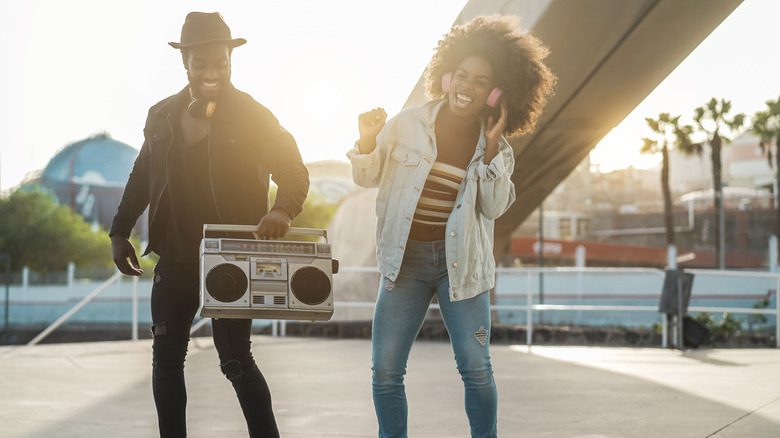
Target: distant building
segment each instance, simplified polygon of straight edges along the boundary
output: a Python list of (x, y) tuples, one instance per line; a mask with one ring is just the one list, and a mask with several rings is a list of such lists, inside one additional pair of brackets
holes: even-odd
[(352, 179), (351, 166), (348, 162), (333, 160), (324, 160), (315, 162), (305, 163), (310, 175), (310, 193), (319, 196), (329, 203), (337, 203), (345, 196), (357, 188)]
[[(774, 172), (768, 163), (767, 158), (759, 148), (759, 138), (750, 132), (746, 132), (737, 137), (733, 141), (722, 148), (722, 175), (724, 186), (738, 187), (750, 189), (772, 189), (774, 182)], [(673, 150), (670, 154), (670, 184), (676, 192), (689, 192), (712, 188), (712, 166), (709, 147), (705, 145), (702, 155), (687, 156)]]
[[(108, 229), (115, 213), (134, 162), (138, 154), (138, 150), (126, 144), (111, 138), (108, 134), (102, 133), (68, 145), (55, 154), (37, 178), (23, 184), (21, 190), (27, 190), (37, 186), (42, 187), (54, 195), (60, 204), (67, 205), (93, 225)], [(135, 229), (144, 241), (147, 235), (145, 213)]]
[(775, 179), (773, 170), (769, 165), (766, 155), (764, 155), (759, 147), (759, 138), (751, 133), (745, 133), (734, 140), (724, 151), (724, 179), (727, 185), (737, 187), (773, 190)]
[[(647, 170), (628, 168), (605, 173), (594, 172), (582, 164), (544, 201), (545, 254), (551, 263), (574, 264), (576, 246), (583, 245), (586, 249), (586, 264), (657, 266), (665, 264), (666, 241), (659, 166)], [(726, 265), (735, 268), (759, 268), (767, 265), (768, 241), (774, 230), (774, 173), (758, 146), (758, 138), (747, 132), (722, 149), (724, 190)], [(670, 173), (675, 231), (679, 253), (686, 255), (684, 267), (715, 267), (714, 208), (710, 152), (706, 146), (703, 155), (686, 156), (676, 152), (670, 153)], [(538, 210), (513, 232), (513, 258), (524, 264), (535, 264), (538, 256), (537, 240), (539, 219)]]

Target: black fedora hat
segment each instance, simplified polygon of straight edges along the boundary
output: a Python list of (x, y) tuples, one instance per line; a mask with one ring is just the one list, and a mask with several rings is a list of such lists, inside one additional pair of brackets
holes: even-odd
[(180, 42), (169, 42), (168, 44), (177, 49), (182, 49), (199, 45), (218, 43), (225, 43), (228, 47), (232, 48), (240, 46), (246, 43), (246, 40), (242, 38), (232, 38), (230, 30), (223, 18), (218, 12), (209, 13), (199, 12), (191, 12), (185, 17), (185, 22), (182, 28)]

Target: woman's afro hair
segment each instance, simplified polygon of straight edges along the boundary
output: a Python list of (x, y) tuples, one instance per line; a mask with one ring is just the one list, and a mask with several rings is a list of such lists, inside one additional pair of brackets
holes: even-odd
[(425, 73), (427, 93), (434, 98), (446, 97), (441, 86), (441, 79), (444, 74), (454, 72), (464, 59), (471, 56), (477, 56), (488, 61), (493, 71), (495, 85), (503, 90), (502, 99), (507, 105), (508, 117), (505, 135), (525, 135), (533, 130), (545, 104), (556, 83), (556, 77), (543, 62), (548, 53), (547, 48), (536, 38), (526, 33), (521, 33), (517, 17), (495, 15), (478, 17), (461, 26), (455, 26), (439, 42)]

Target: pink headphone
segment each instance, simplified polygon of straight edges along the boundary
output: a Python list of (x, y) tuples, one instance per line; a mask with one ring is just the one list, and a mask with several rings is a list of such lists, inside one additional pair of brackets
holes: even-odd
[[(489, 94), (486, 100), (486, 105), (494, 109), (498, 104), (502, 95), (503, 91), (498, 87), (494, 87)], [(441, 81), (441, 85), (442, 89), (445, 93), (449, 92), (451, 86), (452, 78), (452, 73), (447, 73), (442, 76)]]

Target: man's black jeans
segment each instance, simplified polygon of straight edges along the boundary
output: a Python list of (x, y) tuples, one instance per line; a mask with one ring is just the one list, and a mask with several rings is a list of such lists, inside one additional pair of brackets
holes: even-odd
[[(161, 260), (156, 267), (151, 299), (153, 344), (153, 371), (152, 382), (160, 433), (162, 438), (186, 436), (186, 407), (187, 399), (184, 377), (184, 364), (189, 338), (189, 331), (199, 305), (199, 290), (198, 265), (168, 262)], [(222, 372), (233, 385), (248, 426), (250, 437), (279, 437), (272, 409), (270, 391), (262, 374), (255, 363), (250, 350), (251, 320), (220, 319), (212, 321), (214, 343), (218, 353)]]

